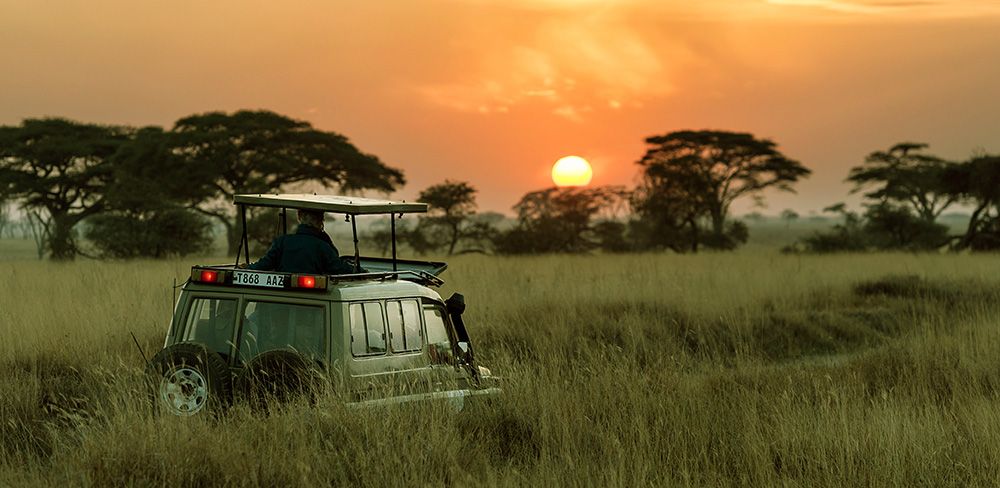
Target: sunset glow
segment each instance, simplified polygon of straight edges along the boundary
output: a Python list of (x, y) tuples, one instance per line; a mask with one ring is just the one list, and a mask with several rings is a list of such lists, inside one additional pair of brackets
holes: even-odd
[[(363, 150), (404, 171), (408, 184), (393, 196), (410, 200), (445, 176), (475, 185), (481, 208), (507, 213), (522, 194), (551, 184), (548, 168), (538, 163), (564, 157), (566, 148), (594, 157), (602, 184), (632, 185), (646, 136), (684, 129), (741, 130), (774, 140), (782, 150), (814, 171), (793, 193), (767, 193), (769, 208), (821, 209), (844, 198), (846, 172), (868, 153), (902, 140), (926, 142), (938, 156), (963, 159), (975, 150), (998, 152), (1000, 99), (1000, 35), (1000, 4), (993, 0), (911, 1), (841, 0), (509, 0), (434, 0), (427, 2), (319, 2), (308, 0), (248, 4), (233, 0), (171, 4), (109, 0), (96, 10), (91, 2), (68, 0), (56, 8), (46, 2), (7, 2), (0, 9), (0, 30), (7, 38), (0, 62), (18, 69), (0, 80), (0, 124), (15, 124), (26, 117), (59, 116), (96, 123), (169, 126), (180, 117), (216, 110), (269, 109), (344, 135)], [(735, 212), (748, 211), (751, 203), (739, 201)]]
[(555, 185), (561, 187), (568, 187), (585, 186), (589, 184), (592, 178), (593, 174), (592, 168), (587, 160), (578, 156), (567, 156), (558, 160), (554, 165), (552, 169), (552, 180)]

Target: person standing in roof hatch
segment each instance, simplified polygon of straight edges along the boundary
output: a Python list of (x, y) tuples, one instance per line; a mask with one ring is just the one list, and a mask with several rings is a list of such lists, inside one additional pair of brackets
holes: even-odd
[(324, 212), (316, 210), (298, 209), (297, 214), (298, 226), (293, 234), (288, 234), (277, 237), (263, 257), (247, 267), (253, 270), (311, 274), (349, 274), (355, 272), (354, 267), (341, 258), (329, 235), (324, 230)]

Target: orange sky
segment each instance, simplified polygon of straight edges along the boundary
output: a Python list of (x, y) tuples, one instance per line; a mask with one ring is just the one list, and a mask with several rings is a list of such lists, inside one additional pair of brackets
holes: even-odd
[(992, 0), (939, 1), (768, 0), (447, 0), (356, 2), (323, 0), (255, 1), (71, 1), (29, 2), (0, 0), (0, 124), (17, 124), (22, 118), (52, 115), (105, 123), (170, 125), (177, 118), (202, 111), (266, 108), (345, 134), (363, 149), (404, 170), (409, 183), (396, 197), (413, 198), (420, 189), (447, 178), (469, 181), (480, 190), (481, 208), (507, 212), (523, 193), (551, 185), (550, 167), (561, 155), (578, 154), (594, 163), (594, 184), (632, 184), (647, 135), (689, 128), (739, 130), (774, 139), (785, 153), (815, 170), (796, 195), (768, 195), (767, 214), (791, 207), (807, 212), (847, 198), (843, 177), (870, 152), (903, 140), (928, 142), (939, 155), (963, 159), (977, 149), (1000, 153), (1000, 2)]

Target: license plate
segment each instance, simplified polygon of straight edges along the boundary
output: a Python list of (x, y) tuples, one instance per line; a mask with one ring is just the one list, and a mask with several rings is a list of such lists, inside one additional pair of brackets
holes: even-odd
[(249, 271), (235, 271), (233, 278), (233, 285), (252, 286), (279, 288), (284, 288), (286, 284), (286, 276), (273, 274)]

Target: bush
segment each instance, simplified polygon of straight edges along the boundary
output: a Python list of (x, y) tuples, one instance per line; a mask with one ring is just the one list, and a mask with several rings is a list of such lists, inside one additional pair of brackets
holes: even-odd
[(125, 259), (145, 257), (160, 258), (183, 256), (206, 251), (211, 245), (210, 224), (202, 217), (186, 209), (171, 208), (137, 213), (125, 212), (117, 212), (98, 215), (89, 219), (85, 237), (93, 243), (102, 257)]
[(938, 249), (948, 241), (948, 230), (946, 226), (925, 220), (918, 217), (908, 208), (884, 204), (869, 207), (865, 215), (866, 221), (864, 229), (869, 235), (874, 247), (881, 250), (906, 250), (913, 251)]

